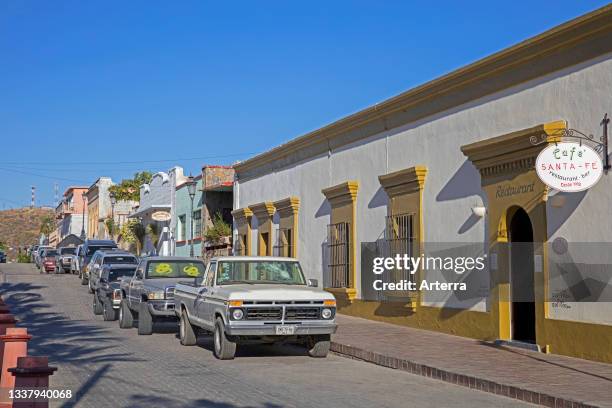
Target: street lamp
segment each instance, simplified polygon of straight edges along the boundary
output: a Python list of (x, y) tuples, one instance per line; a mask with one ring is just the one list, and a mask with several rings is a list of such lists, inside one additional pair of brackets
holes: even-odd
[(115, 239), (114, 238), (115, 226), (115, 222), (114, 211), (115, 205), (117, 200), (115, 194), (112, 192), (110, 192), (109, 197), (110, 195), (111, 209), (112, 229), (111, 234), (111, 238)]
[(190, 175), (186, 183), (187, 185), (189, 195), (191, 200), (190, 213), (190, 238), (191, 242), (190, 249), (190, 257), (194, 257), (193, 226), (193, 204), (195, 196), (196, 190), (196, 182), (191, 174)]
[(85, 240), (86, 236), (85, 229), (85, 210), (86, 192), (83, 192), (82, 195), (83, 204), (82, 211), (82, 228), (81, 232), (80, 237), (82, 240)]

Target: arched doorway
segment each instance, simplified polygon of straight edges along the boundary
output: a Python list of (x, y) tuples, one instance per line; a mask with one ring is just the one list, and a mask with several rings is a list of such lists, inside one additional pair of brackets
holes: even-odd
[(533, 228), (528, 214), (521, 208), (508, 212), (511, 217), (509, 224), (508, 235), (510, 246), (510, 281), (512, 306), (511, 311), (511, 339), (535, 344), (536, 340), (534, 277), (534, 259)]

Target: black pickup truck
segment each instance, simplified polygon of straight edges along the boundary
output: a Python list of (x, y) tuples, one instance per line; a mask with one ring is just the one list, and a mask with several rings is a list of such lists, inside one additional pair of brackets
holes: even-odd
[(121, 291), (120, 284), (123, 279), (131, 277), (138, 266), (134, 264), (108, 264), (101, 267), (99, 280), (93, 296), (93, 302), (92, 306), (94, 315), (103, 315), (105, 321), (113, 321), (118, 319), (120, 303), (121, 303)]

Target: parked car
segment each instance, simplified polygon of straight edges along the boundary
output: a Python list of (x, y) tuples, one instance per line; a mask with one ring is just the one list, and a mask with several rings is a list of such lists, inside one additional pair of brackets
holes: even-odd
[(145, 335), (151, 334), (153, 330), (153, 325), (156, 320), (171, 320), (176, 321), (174, 297), (174, 288), (178, 281), (188, 278), (196, 278), (204, 274), (205, 264), (200, 260), (194, 258), (178, 257), (155, 257), (142, 258), (132, 278), (125, 278), (121, 282), (122, 299), (119, 314), (119, 327), (124, 328), (132, 328), (134, 316), (138, 316), (138, 334)]
[(138, 258), (134, 255), (126, 251), (114, 249), (116, 250), (102, 250), (96, 251), (91, 259), (88, 269), (89, 278), (88, 283), (90, 293), (93, 293), (98, 286), (98, 282), (100, 277), (100, 273), (103, 265), (121, 264), (124, 265), (138, 265)]
[(56, 258), (59, 254), (57, 250), (52, 248), (44, 249), (41, 255), (41, 262), (40, 260), (41, 268), (41, 273), (43, 272), (48, 273), (52, 272), (56, 272)]
[(6, 253), (5, 252), (0, 250), (0, 263), (6, 263), (7, 259), (6, 257)]
[(71, 274), (78, 274), (79, 272), (79, 257), (82, 250), (83, 245), (78, 245), (76, 248), (75, 255), (71, 258), (70, 271)]
[(53, 247), (47, 246), (39, 246), (34, 256), (34, 262), (36, 266), (42, 270), (43, 269), (41, 263), (42, 255), (43, 251)]
[(76, 247), (62, 247), (58, 249), (58, 255), (56, 258), (56, 273), (64, 272), (62, 273), (70, 272), (71, 263), (76, 253)]
[(104, 321), (112, 321), (117, 320), (122, 296), (121, 295), (120, 283), (123, 278), (129, 278), (133, 275), (137, 267), (135, 264), (108, 264), (102, 266), (99, 281), (93, 296), (93, 312), (97, 315), (103, 315)]
[(305, 280), (300, 264), (296, 259), (269, 257), (219, 257), (212, 259), (208, 266), (204, 279), (197, 278), (189, 282), (181, 281), (175, 288), (175, 312), (180, 321), (179, 335), (181, 344), (187, 346), (196, 344), (198, 329), (214, 333), (214, 355), (220, 359), (234, 359), (237, 344), (254, 342), (271, 343), (292, 342), (306, 344), (311, 357), (326, 357), (330, 348), (330, 339), (337, 327), (335, 321), (336, 301), (333, 295), (317, 287), (317, 280)]
[(35, 263), (35, 255), (39, 245), (32, 245), (29, 250), (28, 256), (29, 254), (30, 258), (30, 262), (32, 263)]
[(88, 266), (90, 262), (91, 258), (96, 251), (100, 250), (104, 250), (113, 249), (117, 248), (117, 244), (111, 240), (97, 240), (87, 239), (82, 245), (82, 249), (79, 255), (79, 276), (82, 285), (88, 285)]

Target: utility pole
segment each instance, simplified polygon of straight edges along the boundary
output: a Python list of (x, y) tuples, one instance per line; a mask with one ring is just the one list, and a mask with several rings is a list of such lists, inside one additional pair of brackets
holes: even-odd
[(58, 207), (57, 206), (59, 203), (59, 195), (58, 191), (59, 189), (58, 184), (56, 181), (54, 184), (54, 207)]
[(31, 186), (31, 208), (34, 208), (35, 206), (35, 200), (36, 188), (35, 186)]

